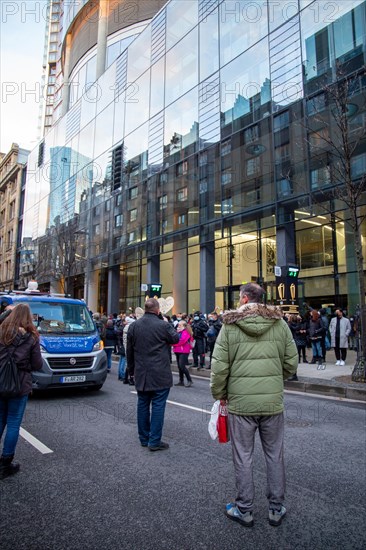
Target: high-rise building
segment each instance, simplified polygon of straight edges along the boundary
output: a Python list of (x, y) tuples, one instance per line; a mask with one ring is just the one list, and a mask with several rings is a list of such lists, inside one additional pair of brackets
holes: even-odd
[[(67, 219), (77, 220), (76, 240), (79, 260), (71, 272), (75, 278), (84, 277), (86, 298), (92, 310), (122, 310), (142, 304), (145, 296), (141, 284), (162, 283), (162, 296), (174, 295), (176, 311), (209, 310), (236, 306), (241, 283), (256, 280), (266, 287), (268, 300), (279, 300), (279, 278), (290, 265), (300, 268), (294, 301), (315, 306), (334, 303), (353, 311), (358, 304), (356, 257), (350, 211), (341, 193), (346, 177), (362, 187), (366, 170), (365, 107), (366, 0), (329, 3), (318, 0), (294, 0), (290, 3), (210, 0), (154, 0), (131, 3), (124, 0), (91, 0), (64, 3), (61, 25), (62, 102), (56, 104), (55, 124), (29, 158), (25, 218), (23, 238), (43, 243), (54, 221), (50, 211), (67, 211)], [(365, 214), (364, 194), (359, 194), (357, 208), (359, 221)], [(75, 158), (69, 173), (62, 169), (62, 158)], [(42, 284), (56, 285), (43, 275)], [(361, 225), (364, 247), (366, 227)], [(345, 164), (345, 147), (351, 154)]]

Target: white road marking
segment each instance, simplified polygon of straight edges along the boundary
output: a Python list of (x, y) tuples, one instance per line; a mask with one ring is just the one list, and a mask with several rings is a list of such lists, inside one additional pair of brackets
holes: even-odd
[(20, 428), (20, 435), (33, 446), (40, 452), (43, 454), (47, 454), (52, 453), (54, 452), (28, 432), (22, 428)]
[[(167, 403), (192, 410), (208, 414), (211, 414), (211, 410), (207, 410), (192, 406), (176, 402), (168, 400), (167, 399)], [(135, 391), (131, 391), (132, 394), (137, 394), (137, 392)]]

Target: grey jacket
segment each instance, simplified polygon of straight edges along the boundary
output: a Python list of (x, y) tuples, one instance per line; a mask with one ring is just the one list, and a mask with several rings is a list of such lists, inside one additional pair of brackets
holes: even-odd
[[(351, 325), (349, 319), (345, 318), (346, 317), (341, 317), (340, 322), (340, 343), (339, 348), (348, 348), (348, 337), (351, 331)], [(335, 348), (336, 342), (336, 335), (337, 316), (331, 319), (329, 327), (331, 338), (331, 347)]]

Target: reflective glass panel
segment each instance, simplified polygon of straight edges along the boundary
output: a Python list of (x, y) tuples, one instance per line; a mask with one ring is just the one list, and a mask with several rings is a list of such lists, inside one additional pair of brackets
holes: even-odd
[(149, 25), (130, 45), (128, 48), (127, 82), (130, 83), (134, 82), (150, 65), (151, 43), (151, 26)]
[(198, 2), (195, 0), (174, 0), (167, 4), (166, 13), (167, 13), (166, 34), (166, 45), (167, 49), (176, 43), (196, 25), (198, 20)]
[(150, 84), (150, 71), (147, 71), (135, 82), (128, 85), (125, 97), (126, 108), (125, 115), (125, 134), (127, 134), (146, 121), (149, 117), (149, 106)]
[(169, 104), (194, 86), (198, 84), (198, 60), (197, 56), (198, 44), (198, 32), (196, 28), (183, 39), (173, 48), (166, 54), (166, 75), (165, 98), (165, 105)]
[(197, 106), (198, 100), (197, 95), (198, 93), (196, 88), (174, 103), (166, 109), (165, 118), (165, 135), (164, 139), (165, 149), (172, 153), (177, 151), (197, 141), (198, 137), (198, 111)]
[(218, 11), (217, 9), (207, 16), (199, 25), (199, 43), (200, 51), (199, 49), (200, 59), (200, 82), (219, 69), (218, 31)]
[(245, 125), (248, 125), (252, 119), (256, 120), (259, 116), (258, 109), (270, 101), (270, 84), (269, 75), (268, 44), (266, 39), (265, 39), (226, 66), (221, 71), (221, 98), (222, 124), (226, 125), (246, 115), (251, 114), (252, 116), (248, 118)]
[(164, 105), (164, 95), (165, 73), (164, 69), (165, 67), (165, 60), (166, 59), (162, 58), (151, 67), (151, 82), (150, 105), (150, 117), (152, 117), (157, 113), (163, 109)]
[(112, 103), (102, 112), (96, 117), (95, 135), (94, 152), (94, 158), (98, 156), (109, 148), (112, 144), (113, 130), (113, 126), (114, 104)]
[(241, 0), (239, 1), (229, 1), (223, 2), (220, 6), (220, 59), (221, 65), (224, 65), (254, 44), (268, 34), (268, 27), (267, 4), (256, 2), (249, 0)]
[(271, 31), (278, 27), (287, 21), (291, 18), (298, 13), (298, 0), (289, 0), (285, 2), (280, 2), (277, 0), (269, 0), (268, 4), (269, 16), (269, 26)]

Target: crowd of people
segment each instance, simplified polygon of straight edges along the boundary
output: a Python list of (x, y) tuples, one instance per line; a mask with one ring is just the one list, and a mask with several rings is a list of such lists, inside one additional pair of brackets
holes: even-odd
[[(326, 353), (333, 347), (335, 354), (335, 365), (344, 366), (347, 356), (347, 349), (358, 350), (358, 323), (357, 316), (353, 316), (348, 319), (341, 308), (336, 309), (332, 317), (325, 308), (315, 309), (310, 308), (305, 315), (293, 314), (284, 314), (284, 318), (290, 329), (298, 351), (298, 362), (316, 364), (318, 370), (324, 370), (326, 366)], [(191, 387), (193, 383), (189, 370), (191, 366), (195, 367), (198, 371), (202, 369), (211, 369), (212, 356), (216, 340), (222, 326), (222, 313), (214, 312), (207, 314), (196, 311), (189, 314), (183, 313), (164, 315), (164, 319), (170, 323), (180, 336), (180, 342), (172, 347), (179, 373), (179, 380), (176, 385), (180, 386)], [(108, 372), (112, 369), (112, 354), (119, 354), (118, 379), (126, 384), (134, 385), (133, 377), (129, 374), (128, 365), (126, 357), (127, 333), (131, 324), (136, 321), (136, 315), (132, 311), (127, 313), (103, 315), (94, 312), (93, 317), (104, 343), (107, 356)], [(298, 380), (296, 372), (289, 380)], [(312, 356), (307, 358), (309, 350)], [(192, 352), (192, 361), (189, 360)]]
[[(179, 381), (176, 386), (192, 387), (193, 383), (188, 367), (193, 366), (198, 370), (211, 368), (212, 355), (215, 343), (222, 325), (221, 316), (215, 311), (207, 315), (198, 311), (191, 314), (183, 313), (161, 316), (165, 320), (173, 327), (180, 337), (179, 342), (171, 347), (170, 362), (172, 364), (172, 353), (174, 353), (179, 371)], [(115, 313), (107, 315), (102, 315), (98, 312), (91, 314), (102, 339), (107, 356), (107, 368), (110, 373), (112, 366), (112, 355), (116, 353), (119, 357), (118, 372), (118, 379), (125, 384), (134, 385), (134, 379), (129, 370), (126, 351), (127, 345), (127, 336), (129, 328), (137, 319), (136, 314), (132, 312), (127, 313), (123, 312), (119, 314)], [(191, 351), (193, 362), (188, 361)], [(207, 363), (206, 353), (208, 356), (208, 365)]]
[[(358, 350), (358, 328), (357, 317), (354, 316), (348, 319), (341, 308), (337, 308), (334, 313), (334, 316), (330, 317), (324, 307), (318, 310), (314, 309), (309, 310), (307, 314), (302, 316), (298, 315), (284, 315), (292, 334), (297, 348), (299, 362), (317, 364), (317, 370), (324, 370), (326, 367), (326, 353), (333, 347), (335, 356), (337, 366), (344, 366), (347, 356), (347, 348)], [(312, 352), (312, 359), (308, 361), (306, 351), (309, 347)], [(290, 379), (297, 380), (296, 374)]]

